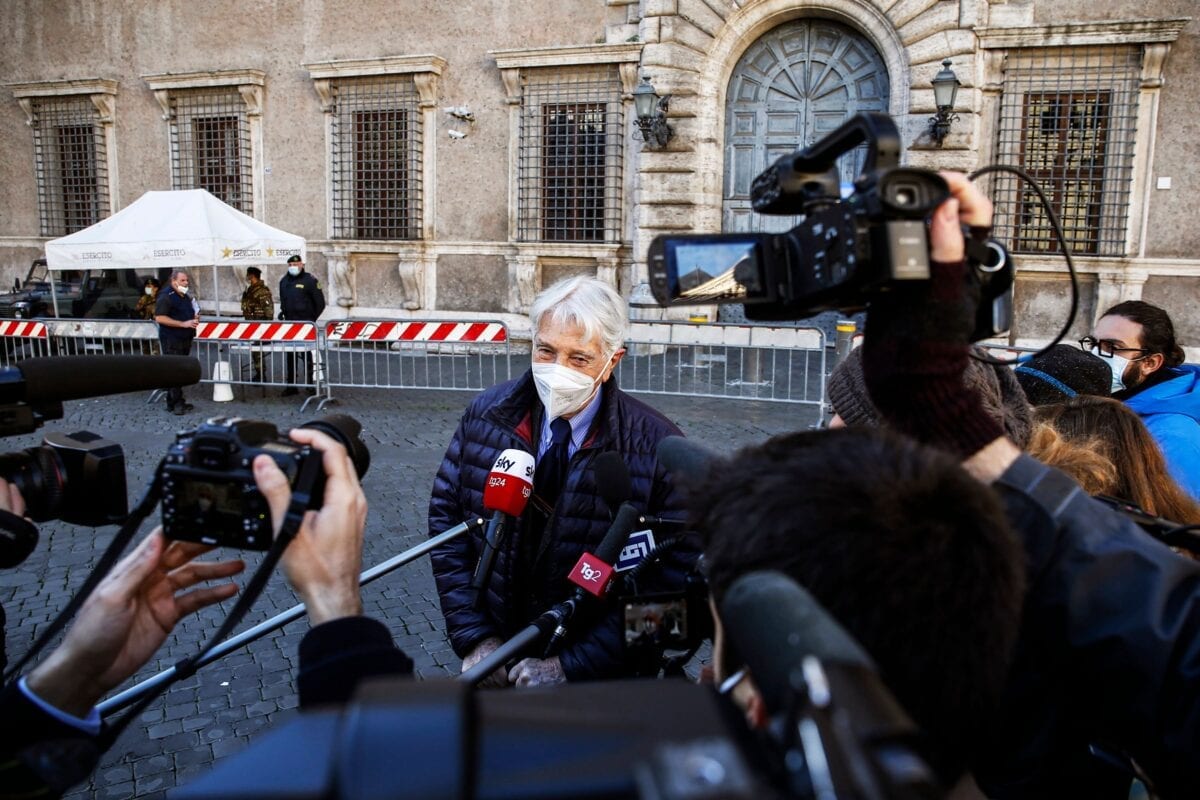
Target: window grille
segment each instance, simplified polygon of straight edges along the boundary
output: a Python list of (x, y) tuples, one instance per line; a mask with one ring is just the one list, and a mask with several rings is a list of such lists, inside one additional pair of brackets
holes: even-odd
[[(1141, 52), (1137, 47), (1104, 47), (1044, 48), (1015, 50), (1007, 53), (997, 138), (996, 162), (1020, 165), (1043, 187), (1062, 223), (1065, 236), (1073, 252), (1094, 255), (1119, 255), (1124, 254), (1135, 145)], [(1036, 195), (1013, 176), (994, 176), (995, 230), (1015, 252), (1036, 253), (1058, 252), (1060, 248)]]
[(352, 79), (334, 85), (336, 108), (332, 118), (333, 237), (338, 238), (373, 240), (417, 239), (421, 237), (422, 142), (421, 119), (415, 87), (411, 78)]
[(619, 78), (615, 65), (565, 71), (529, 70), (523, 88), (519, 150), (518, 198), (519, 212), (518, 239), (524, 241), (569, 242), (618, 241), (620, 236), (623, 123)]
[(170, 129), (173, 184), (175, 189), (203, 188), (243, 213), (253, 215), (253, 196), (250, 133), (243, 100), (236, 88), (224, 89), (183, 90), (172, 93), (170, 100), (172, 112)]
[(63, 236), (94, 224), (109, 215), (109, 197), (105, 135), (95, 107), (87, 96), (38, 98), (32, 105), (35, 165), (42, 236)]

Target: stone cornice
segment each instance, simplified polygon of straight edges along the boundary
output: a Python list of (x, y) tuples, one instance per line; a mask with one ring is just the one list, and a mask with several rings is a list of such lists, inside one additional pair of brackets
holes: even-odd
[(641, 56), (643, 43), (620, 43), (511, 50), (489, 51), (488, 55), (492, 56), (501, 70), (512, 69), (638, 62)]
[(116, 95), (119, 83), (115, 80), (96, 78), (86, 79), (42, 81), (38, 82), (6, 84), (16, 98), (26, 98), (90, 94), (103, 94)]
[(1000, 49), (1113, 44), (1130, 44), (1174, 42), (1191, 17), (1183, 18), (1064, 24), (1002, 28), (979, 28), (975, 30), (981, 49)]
[(265, 72), (255, 69), (203, 71), (180, 73), (165, 73), (145, 75), (141, 76), (154, 91), (249, 85), (260, 86), (265, 85)]
[(302, 64), (313, 80), (327, 80), (340, 78), (419, 73), (432, 73), (440, 76), (448, 64), (447, 60), (437, 55), (425, 54), (424, 55), (394, 56), (372, 58), (335, 60)]

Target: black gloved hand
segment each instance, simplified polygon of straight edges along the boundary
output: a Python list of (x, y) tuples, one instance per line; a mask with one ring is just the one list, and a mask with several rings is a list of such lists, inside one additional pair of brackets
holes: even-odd
[(985, 413), (978, 391), (964, 387), (963, 374), (968, 364), (970, 337), (975, 325), (975, 312), (979, 299), (979, 285), (974, 272), (966, 263), (961, 221), (972, 225), (971, 236), (985, 235), (991, 219), (991, 203), (963, 176), (943, 173), (951, 187), (952, 197), (935, 211), (930, 230), (931, 258), (931, 281), (899, 286), (879, 295), (869, 306), (862, 356), (864, 377), (871, 398), (889, 425), (925, 442), (965, 458), (1004, 434), (1001, 425)]

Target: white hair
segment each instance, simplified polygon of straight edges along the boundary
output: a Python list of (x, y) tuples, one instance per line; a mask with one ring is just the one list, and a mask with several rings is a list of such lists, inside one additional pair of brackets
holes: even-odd
[(559, 281), (544, 290), (534, 299), (530, 312), (534, 335), (541, 329), (543, 320), (560, 326), (575, 325), (582, 329), (584, 341), (598, 340), (609, 353), (623, 346), (628, 330), (627, 306), (621, 295), (608, 283), (589, 276), (576, 276)]

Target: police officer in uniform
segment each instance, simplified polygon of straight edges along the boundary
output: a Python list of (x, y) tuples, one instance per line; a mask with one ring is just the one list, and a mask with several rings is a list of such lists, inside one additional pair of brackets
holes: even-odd
[[(281, 278), (279, 290), (281, 312), (279, 316), (280, 320), (297, 321), (316, 321), (325, 308), (325, 300), (319, 281), (305, 272), (303, 261), (299, 255), (293, 255), (288, 260), (288, 272)], [(285, 354), (287, 387), (282, 393), (283, 397), (298, 394), (295, 366), (298, 359), (303, 359), (303, 382), (308, 385), (312, 372), (312, 355), (309, 350)]]
[[(198, 324), (199, 314), (196, 304), (187, 296), (190, 288), (190, 279), (186, 272), (177, 269), (170, 277), (170, 289), (158, 293), (155, 311), (155, 320), (158, 324), (161, 349), (165, 355), (189, 355)], [(193, 409), (192, 404), (186, 402), (181, 387), (172, 387), (167, 390), (167, 408), (170, 413), (180, 416)]]
[[(261, 277), (262, 273), (259, 268), (251, 266), (247, 268), (246, 274), (248, 285), (241, 298), (241, 307), (244, 319), (249, 320), (272, 320), (274, 315), (274, 308), (272, 295)], [(262, 366), (263, 356), (261, 349), (256, 348), (252, 350), (253, 374), (252, 380), (258, 382), (262, 380)]]

